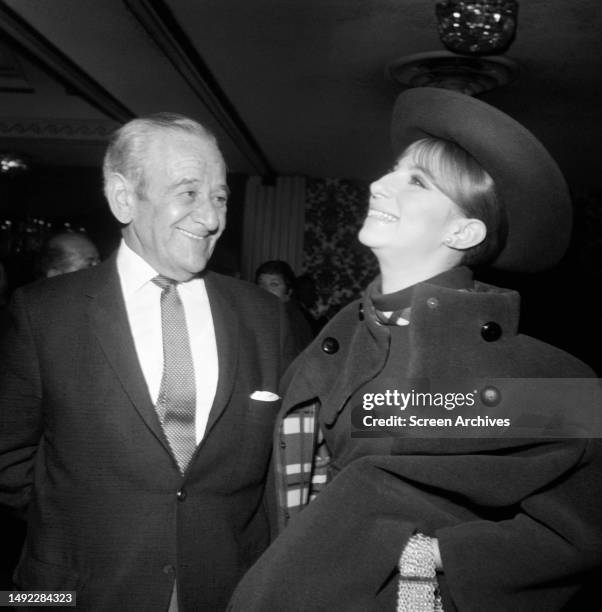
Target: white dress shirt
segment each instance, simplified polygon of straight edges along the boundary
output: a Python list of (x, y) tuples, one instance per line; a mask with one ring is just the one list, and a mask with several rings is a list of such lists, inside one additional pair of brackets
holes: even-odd
[[(138, 358), (152, 401), (156, 405), (161, 384), (163, 369), (163, 350), (160, 297), (162, 289), (151, 281), (158, 273), (142, 258), (128, 247), (122, 239), (117, 256), (117, 267), (129, 322)], [(184, 283), (177, 284), (177, 290), (183, 305), (188, 331), (195, 375), (196, 391), (196, 414), (195, 423), (196, 441), (198, 445), (204, 434), (210, 410), (215, 396), (218, 378), (218, 358), (214, 327), (204, 279), (196, 278)]]

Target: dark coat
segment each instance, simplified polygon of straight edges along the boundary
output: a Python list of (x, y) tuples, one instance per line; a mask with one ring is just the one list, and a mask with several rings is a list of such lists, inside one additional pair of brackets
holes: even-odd
[(255, 390), (276, 391), (280, 373), (287, 364), (289, 336), (284, 311), (275, 298), (251, 284), (207, 272), (206, 285), (214, 320), (219, 362), (219, 380), (205, 435), (185, 473), (181, 476), (156, 414), (138, 362), (119, 283), (114, 259), (97, 267), (30, 285), (14, 293), (11, 322), (0, 357), (0, 503), (27, 514), (28, 536), (14, 579), (19, 589), (76, 589), (79, 610), (132, 610), (166, 612), (177, 573), (180, 611), (223, 610), (237, 581), (269, 543), (267, 516), (261, 501), (271, 452), (270, 440), (279, 403), (249, 399)]
[[(600, 440), (525, 438), (424, 439), (407, 436), (387, 441), (351, 440), (332, 457), (334, 478), (304, 510), (294, 517), (241, 582), (230, 605), (233, 611), (342, 611), (395, 610), (397, 581), (396, 566), (408, 537), (417, 531), (439, 538), (444, 570), (440, 578), (445, 612), (527, 612), (560, 610), (582, 585), (584, 574), (602, 563), (602, 458)], [(460, 291), (423, 283), (415, 287), (412, 303), (408, 357), (398, 379), (475, 379), (508, 379), (509, 389), (516, 389), (517, 378), (589, 378), (594, 374), (587, 366), (560, 350), (518, 333), (519, 294), (476, 283), (475, 291)], [(280, 491), (280, 506), (285, 498), (283, 461), (292, 465), (296, 458), (287, 456), (281, 425), (283, 419), (301, 406), (319, 403), (319, 422), (327, 437), (349, 435), (348, 398), (383, 369), (389, 346), (389, 328), (376, 324), (367, 304), (356, 302), (344, 309), (293, 364), (285, 377), (285, 394), (277, 428), (274, 479)], [(541, 403), (536, 389), (518, 384), (525, 407)], [(595, 410), (600, 410), (597, 380), (591, 381)], [(281, 525), (286, 522), (283, 508), (274, 503)], [(576, 407), (563, 404), (549, 408), (569, 412)], [(491, 332), (493, 322), (499, 326), (500, 336)], [(311, 460), (312, 452), (296, 460)]]

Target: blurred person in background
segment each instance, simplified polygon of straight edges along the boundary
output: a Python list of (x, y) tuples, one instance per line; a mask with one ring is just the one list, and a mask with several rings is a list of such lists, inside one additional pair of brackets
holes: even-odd
[(290, 320), (297, 353), (301, 352), (313, 339), (315, 334), (305, 315), (294, 291), (295, 285), (295, 275), (289, 264), (282, 260), (270, 260), (261, 264), (256, 270), (255, 279), (256, 284), (277, 297), (284, 305)]
[(95, 266), (101, 262), (97, 247), (86, 234), (64, 231), (53, 235), (44, 244), (40, 253), (38, 265), (38, 275), (42, 278), (47, 278)]

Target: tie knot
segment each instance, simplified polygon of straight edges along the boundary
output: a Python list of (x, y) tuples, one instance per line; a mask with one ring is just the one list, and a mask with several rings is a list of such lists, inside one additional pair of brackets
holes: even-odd
[(163, 290), (176, 286), (179, 282), (169, 278), (162, 275), (158, 275), (152, 279), (152, 282), (158, 286)]

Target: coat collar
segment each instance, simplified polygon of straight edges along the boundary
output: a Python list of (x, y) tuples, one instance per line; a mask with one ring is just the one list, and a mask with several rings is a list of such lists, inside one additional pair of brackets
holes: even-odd
[[(402, 375), (410, 377), (449, 377), (449, 363), (453, 362), (453, 355), (465, 350), (483, 350), (483, 326), (494, 323), (501, 329), (501, 340), (517, 335), (520, 297), (517, 292), (475, 282), (473, 291), (465, 291), (424, 282), (414, 286), (411, 305), (410, 346), (406, 370)], [(316, 399), (321, 403), (322, 417), (327, 424), (334, 422), (350, 396), (382, 370), (386, 362), (390, 340), (390, 330), (376, 321), (370, 301), (366, 298), (348, 305), (326, 326), (318, 337), (293, 365), (285, 380), (290, 382), (286, 389), (283, 411), (288, 412), (296, 405)], [(334, 352), (327, 350), (333, 346), (338, 349)]]

